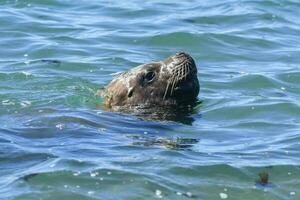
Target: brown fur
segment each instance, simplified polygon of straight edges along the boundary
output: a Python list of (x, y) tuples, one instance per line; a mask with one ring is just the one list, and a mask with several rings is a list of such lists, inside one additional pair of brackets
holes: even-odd
[(107, 85), (104, 92), (105, 106), (110, 109), (117, 110), (121, 107), (131, 107), (143, 105), (164, 106), (170, 105), (175, 106), (183, 104), (189, 104), (194, 101), (195, 101), (199, 92), (199, 85), (197, 77), (197, 69), (194, 61), (191, 56), (185, 53), (178, 53), (170, 57), (163, 61), (150, 63), (141, 65), (121, 74)]

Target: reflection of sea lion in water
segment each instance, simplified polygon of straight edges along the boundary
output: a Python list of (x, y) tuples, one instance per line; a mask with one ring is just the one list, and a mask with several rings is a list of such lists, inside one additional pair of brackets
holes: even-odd
[(106, 108), (116, 111), (142, 106), (166, 108), (169, 107), (176, 107), (184, 105), (194, 105), (196, 101), (199, 90), (199, 84), (197, 76), (197, 69), (194, 61), (192, 57), (185, 53), (178, 53), (175, 55), (171, 56), (165, 60), (141, 65), (121, 74), (107, 85), (104, 91), (105, 105)]

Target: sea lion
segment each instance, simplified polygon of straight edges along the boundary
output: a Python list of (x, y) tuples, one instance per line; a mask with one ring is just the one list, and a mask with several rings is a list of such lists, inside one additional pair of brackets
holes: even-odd
[(107, 85), (102, 93), (105, 107), (111, 110), (116, 111), (139, 107), (158, 108), (156, 107), (162, 108), (184, 106), (191, 106), (196, 102), (199, 91), (199, 84), (197, 76), (197, 68), (194, 60), (188, 53), (180, 52), (167, 58), (166, 60), (144, 64), (138, 66), (128, 71), (121, 74)]

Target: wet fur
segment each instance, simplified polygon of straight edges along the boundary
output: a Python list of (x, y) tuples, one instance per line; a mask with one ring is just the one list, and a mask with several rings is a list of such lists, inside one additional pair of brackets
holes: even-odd
[[(192, 104), (197, 98), (199, 91), (199, 85), (197, 75), (197, 69), (194, 61), (187, 53), (179, 53), (170, 57), (163, 61), (150, 63), (141, 65), (121, 74), (110, 83), (105, 89), (104, 93), (105, 103), (105, 107), (109, 109), (116, 110), (131, 108), (142, 105), (165, 106), (177, 106), (185, 104)], [(147, 74), (152, 71), (155, 75), (151, 82), (147, 82)]]

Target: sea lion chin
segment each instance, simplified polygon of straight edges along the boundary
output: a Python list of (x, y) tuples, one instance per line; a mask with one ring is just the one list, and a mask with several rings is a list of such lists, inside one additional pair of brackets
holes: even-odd
[(138, 107), (149, 107), (153, 108), (158, 107), (162, 108), (167, 107), (176, 107), (186, 105), (192, 105), (196, 102), (199, 91), (199, 84), (197, 76), (197, 68), (194, 60), (189, 54), (182, 52), (174, 54), (163, 61), (154, 62), (140, 65), (128, 71), (121, 74), (109, 83), (105, 88), (103, 92), (104, 104), (106, 108), (115, 111)]

